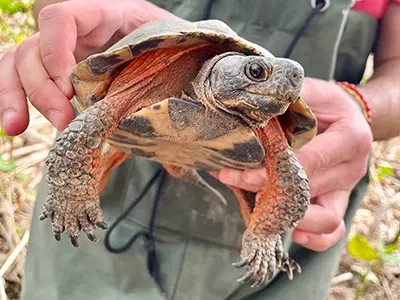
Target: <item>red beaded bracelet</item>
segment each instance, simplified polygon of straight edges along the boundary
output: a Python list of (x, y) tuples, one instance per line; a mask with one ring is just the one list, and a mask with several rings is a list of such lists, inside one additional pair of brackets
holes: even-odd
[(344, 81), (340, 82), (336, 83), (341, 87), (348, 93), (358, 102), (362, 109), (364, 115), (369, 125), (371, 125), (371, 110), (369, 105), (362, 93), (359, 91), (355, 85)]

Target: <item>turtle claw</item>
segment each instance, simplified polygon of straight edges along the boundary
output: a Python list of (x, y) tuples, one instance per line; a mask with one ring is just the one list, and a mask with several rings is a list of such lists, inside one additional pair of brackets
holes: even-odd
[(253, 281), (252, 288), (262, 286), (268, 279), (268, 281), (272, 279), (276, 266), (276, 251), (277, 239), (281, 237), (278, 235), (268, 235), (257, 233), (255, 233), (248, 229), (243, 235), (242, 247), (241, 254), (242, 260), (233, 264), (236, 267), (245, 267), (247, 273), (237, 281), (243, 282), (251, 280)]
[(96, 235), (92, 233), (87, 233), (87, 236), (89, 240), (93, 242), (97, 242), (98, 241)]
[(287, 273), (289, 279), (292, 280), (293, 278), (294, 273), (296, 272), (300, 274), (302, 271), (300, 266), (296, 261), (291, 258), (290, 258), (286, 253), (282, 259), (282, 262), (279, 268), (280, 268), (280, 270)]
[(238, 262), (232, 263), (232, 266), (236, 268), (240, 268), (243, 267), (248, 264), (249, 260), (248, 262), (248, 259), (242, 259), (242, 260)]
[(98, 221), (100, 222), (96, 222), (96, 226), (100, 228), (101, 229), (105, 230), (108, 229), (108, 225), (103, 221)]
[(85, 232), (89, 240), (93, 242), (98, 241), (94, 233), (97, 226), (103, 229), (107, 229), (107, 224), (101, 220), (97, 221), (101, 216), (101, 210), (99, 200), (87, 200), (73, 201), (75, 200), (62, 201), (52, 200), (53, 198), (49, 197), (44, 205), (42, 213), (40, 216), (40, 220), (51, 219), (54, 236), (57, 241), (61, 241), (61, 235), (64, 231), (70, 239), (72, 244), (76, 247), (79, 246), (78, 242), (79, 236), (81, 231)]
[(293, 279), (294, 273), (301, 273), (301, 269), (297, 262), (290, 258), (283, 248), (281, 238), (278, 234), (274, 235), (255, 233), (248, 229), (243, 235), (242, 247), (241, 254), (242, 260), (232, 264), (235, 268), (245, 267), (246, 271), (245, 275), (237, 280), (239, 282), (253, 281), (252, 288), (260, 287), (273, 278), (276, 268), (288, 274), (289, 279)]
[(242, 260), (231, 265), (238, 268), (245, 267), (246, 271), (245, 275), (237, 280), (239, 282), (245, 282), (251, 280), (253, 280), (252, 288), (260, 287), (273, 278), (276, 268), (279, 268), (281, 271), (286, 272), (290, 280), (292, 280), (294, 273), (301, 273), (301, 269), (297, 262), (288, 256), (288, 254), (284, 251), (280, 235), (276, 234), (277, 235), (255, 233), (248, 229), (243, 235), (242, 247), (241, 254)]
[(253, 278), (254, 274), (255, 273), (249, 272), (247, 273), (243, 276), (238, 279), (237, 278), (237, 282), (239, 282), (243, 283), (248, 281)]
[[(259, 279), (254, 282), (251, 286), (251, 288), (256, 288), (261, 287), (264, 283), (266, 279), (266, 274), (268, 273), (263, 274), (265, 275), (259, 277)], [(269, 280), (271, 279), (273, 278), (269, 278)]]
[(60, 241), (61, 239), (61, 233), (60, 232), (56, 232), (55, 231), (54, 236), (57, 241)]
[(70, 240), (73, 246), (75, 247), (79, 247), (78, 238), (79, 237), (74, 237), (76, 238), (70, 238)]

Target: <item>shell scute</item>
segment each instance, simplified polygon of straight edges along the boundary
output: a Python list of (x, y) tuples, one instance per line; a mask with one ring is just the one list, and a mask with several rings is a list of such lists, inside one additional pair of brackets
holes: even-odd
[[(251, 129), (235, 117), (225, 113), (208, 112), (200, 103), (174, 98), (170, 98), (145, 108), (122, 120), (117, 130), (109, 138), (110, 144), (136, 155), (146, 152), (146, 158), (164, 163), (188, 166), (210, 170), (216, 170), (226, 167), (241, 169), (254, 169), (262, 167), (265, 154), (262, 146)], [(176, 118), (180, 112), (181, 117), (189, 114), (189, 118)], [(138, 123), (145, 124), (144, 129), (139, 129)], [(232, 124), (226, 128), (220, 124)], [(196, 159), (192, 156), (196, 152)], [(205, 130), (209, 131), (208, 135)]]

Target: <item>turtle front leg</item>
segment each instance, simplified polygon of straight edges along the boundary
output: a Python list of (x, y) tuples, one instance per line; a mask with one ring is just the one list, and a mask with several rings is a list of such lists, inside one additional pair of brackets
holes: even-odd
[(246, 268), (246, 274), (239, 281), (255, 280), (252, 287), (260, 286), (272, 278), (276, 267), (287, 273), (291, 280), (294, 272), (301, 272), (299, 265), (293, 260), (284, 251), (280, 234), (284, 233), (295, 226), (304, 216), (310, 201), (309, 185), (306, 174), (289, 145), (277, 120), (273, 118), (265, 128), (256, 130), (258, 136), (264, 145), (266, 152), (266, 169), (268, 176), (268, 184), (262, 193), (256, 200), (247, 228), (243, 235), (241, 255), (242, 260), (233, 266)]
[(118, 124), (120, 113), (117, 106), (103, 99), (89, 108), (71, 122), (57, 139), (55, 144), (51, 149), (46, 162), (47, 170), (48, 196), (44, 205), (40, 219), (50, 218), (52, 222), (52, 228), (56, 239), (60, 240), (62, 231), (66, 233), (70, 238), (73, 245), (78, 246), (77, 240), (82, 229), (91, 241), (96, 241), (95, 230), (96, 225), (104, 230), (107, 226), (103, 220), (99, 197), (99, 184), (104, 171), (101, 165), (102, 147), (105, 140)]

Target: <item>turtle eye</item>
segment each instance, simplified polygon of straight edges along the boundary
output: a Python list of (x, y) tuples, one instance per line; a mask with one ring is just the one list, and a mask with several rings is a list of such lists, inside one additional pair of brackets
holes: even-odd
[(254, 62), (252, 62), (248, 64), (246, 70), (246, 74), (249, 79), (257, 81), (263, 81), (267, 79), (266, 73), (264, 67), (258, 63)]

